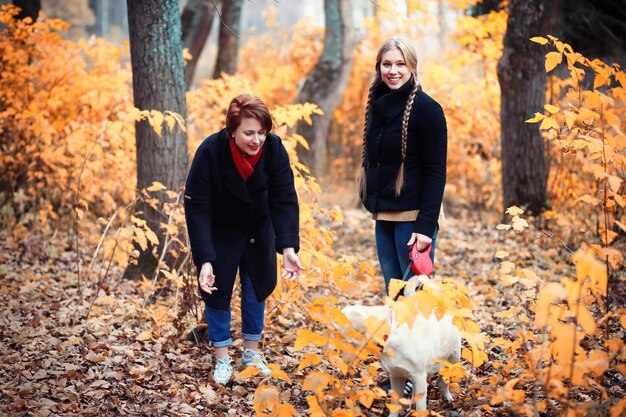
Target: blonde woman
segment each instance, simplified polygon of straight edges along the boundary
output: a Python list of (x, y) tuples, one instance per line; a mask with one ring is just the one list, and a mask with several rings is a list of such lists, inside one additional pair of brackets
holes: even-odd
[(446, 120), (441, 106), (421, 89), (417, 72), (417, 54), (414, 46), (407, 38), (395, 37), (384, 42), (377, 54), (375, 77), (370, 87), (365, 115), (360, 194), (364, 207), (374, 215), (377, 251), (387, 289), (391, 278), (401, 278), (409, 263), (408, 254), (411, 246), (415, 243), (418, 251), (429, 251), (433, 262), (436, 235), (446, 179), (447, 135)]

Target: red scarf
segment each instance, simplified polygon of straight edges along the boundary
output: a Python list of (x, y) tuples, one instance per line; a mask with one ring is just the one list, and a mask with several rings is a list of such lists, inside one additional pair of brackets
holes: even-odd
[(229, 143), (234, 162), (238, 171), (245, 182), (251, 176), (254, 171), (254, 167), (260, 158), (262, 151), (262, 147), (256, 155), (248, 157), (245, 157), (241, 150), (237, 146), (234, 139), (229, 139)]

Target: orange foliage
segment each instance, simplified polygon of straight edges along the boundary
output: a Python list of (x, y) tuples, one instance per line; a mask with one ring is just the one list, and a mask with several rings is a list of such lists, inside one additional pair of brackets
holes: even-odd
[[(532, 123), (541, 122), (540, 128), (550, 145), (551, 165), (549, 189), (556, 210), (547, 215), (559, 226), (565, 230), (570, 230), (566, 240), (579, 239), (590, 241), (599, 240), (604, 248), (600, 257), (610, 259), (614, 268), (623, 265), (623, 258), (619, 253), (607, 248), (619, 234), (626, 232), (626, 189), (624, 185), (625, 175), (623, 168), (626, 164), (626, 137), (624, 133), (626, 117), (626, 73), (617, 64), (609, 65), (597, 59), (592, 61), (575, 52), (569, 45), (548, 34), (548, 38), (536, 37), (530, 40), (543, 45), (549, 45), (555, 49), (546, 54), (546, 71), (550, 72), (560, 64), (566, 65), (570, 77), (563, 79), (552, 77), (550, 84), (550, 103), (527, 122)], [(585, 79), (593, 78), (593, 86), (586, 87)]]
[[(503, 346), (509, 357), (509, 371), (502, 370), (500, 384), (505, 381), (508, 373), (515, 372), (519, 375), (499, 388), (491, 404), (509, 403), (519, 414), (530, 416), (558, 404), (558, 409), (567, 411), (567, 415), (586, 415), (588, 408), (582, 407), (569, 395), (577, 388), (591, 388), (601, 391), (601, 397), (607, 398), (600, 380), (611, 364), (625, 359), (626, 347), (625, 341), (614, 338), (609, 339), (604, 328), (612, 318), (622, 318), (626, 311), (621, 307), (608, 310), (604, 302), (608, 286), (607, 266), (595, 256), (597, 252), (587, 245), (572, 255), (572, 260), (576, 267), (576, 277), (562, 279), (558, 282), (547, 282), (530, 270), (519, 268), (511, 261), (502, 261), (501, 278), (505, 286), (517, 287), (518, 306), (499, 314), (504, 318), (515, 318), (523, 327), (519, 334), (520, 340), (495, 339), (491, 344)], [(515, 206), (507, 210), (518, 226), (507, 224), (497, 227), (502, 230), (514, 230), (521, 234), (529, 225), (522, 217), (523, 211)], [(530, 402), (524, 390), (515, 389), (519, 386), (533, 386), (541, 390), (540, 397), (552, 399), (553, 404), (544, 400)], [(500, 251), (496, 256), (502, 259), (509, 258), (508, 252)], [(613, 406), (614, 411), (622, 406), (618, 403)]]
[(50, 220), (62, 225), (68, 214), (72, 212), (80, 219), (86, 211), (92, 211), (96, 216), (110, 213), (117, 206), (131, 201), (134, 185), (134, 175), (123, 175), (130, 181), (126, 184), (120, 183), (117, 173), (129, 173), (134, 171), (134, 130), (132, 124), (122, 120), (125, 112), (132, 108), (130, 90), (131, 71), (121, 63), (126, 55), (126, 48), (114, 46), (100, 39), (70, 41), (62, 39), (58, 32), (67, 28), (66, 24), (58, 20), (42, 18), (33, 24), (12, 19), (17, 9), (3, 5), (0, 21), (7, 26), (0, 34), (1, 65), (3, 73), (0, 82), (0, 129), (3, 133), (0, 140), (0, 191), (0, 223), (26, 229), (50, 230), (57, 226), (48, 224)]

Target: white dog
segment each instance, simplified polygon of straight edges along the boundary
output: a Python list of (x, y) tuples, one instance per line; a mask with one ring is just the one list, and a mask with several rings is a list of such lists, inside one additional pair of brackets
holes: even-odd
[[(342, 311), (352, 324), (356, 331), (366, 332), (365, 323), (371, 316), (378, 320), (388, 320), (390, 325), (390, 332), (380, 358), (381, 366), (389, 375), (392, 389), (402, 398), (407, 378), (413, 385), (413, 400), (417, 394), (423, 394), (416, 403), (416, 409), (425, 411), (427, 403), (427, 377), (436, 373), (444, 366), (434, 360), (436, 359), (456, 363), (460, 361), (461, 345), (461, 338), (459, 330), (452, 322), (452, 315), (446, 315), (439, 320), (433, 313), (427, 318), (419, 314), (410, 328), (406, 323), (398, 324), (393, 318), (393, 313), (390, 306), (365, 306), (359, 305), (345, 307)], [(411, 278), (405, 288), (405, 297), (411, 297), (417, 285), (431, 285), (424, 276)], [(439, 375), (437, 382), (440, 391), (447, 402), (452, 403), (452, 398), (447, 385)], [(390, 417), (399, 417), (399, 412), (390, 413)]]

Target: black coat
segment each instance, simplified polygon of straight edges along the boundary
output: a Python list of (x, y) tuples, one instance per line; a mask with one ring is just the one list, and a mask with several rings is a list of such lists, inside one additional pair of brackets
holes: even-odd
[(284, 247), (292, 247), (299, 251), (299, 209), (294, 180), (287, 153), (279, 137), (273, 134), (268, 135), (263, 146), (262, 154), (254, 168), (254, 172), (245, 183), (236, 168), (228, 142), (228, 137), (225, 129), (204, 140), (197, 150), (186, 181), (185, 198), (185, 212), (193, 259), (199, 269), (204, 262), (212, 262), (217, 290), (210, 294), (201, 291), (202, 297), (208, 306), (215, 309), (226, 310), (230, 304), (236, 273), (242, 259), (246, 261), (258, 300), (263, 301), (272, 293), (276, 285), (277, 269), (275, 251), (281, 252)]
[(366, 154), (364, 162), (366, 186), (366, 195), (361, 196), (365, 208), (372, 213), (384, 211), (408, 211), (419, 209), (419, 214), (413, 226), (413, 231), (431, 237), (435, 230), (442, 202), (446, 178), (447, 138), (446, 120), (441, 106), (433, 99), (420, 89), (416, 95), (409, 119), (405, 164), (404, 183), (400, 196), (395, 196), (395, 184), (402, 158), (401, 152), (402, 120), (405, 108), (412, 86), (412, 80), (396, 90), (391, 90), (383, 83), (376, 87), (373, 93), (372, 109), (366, 137)]

